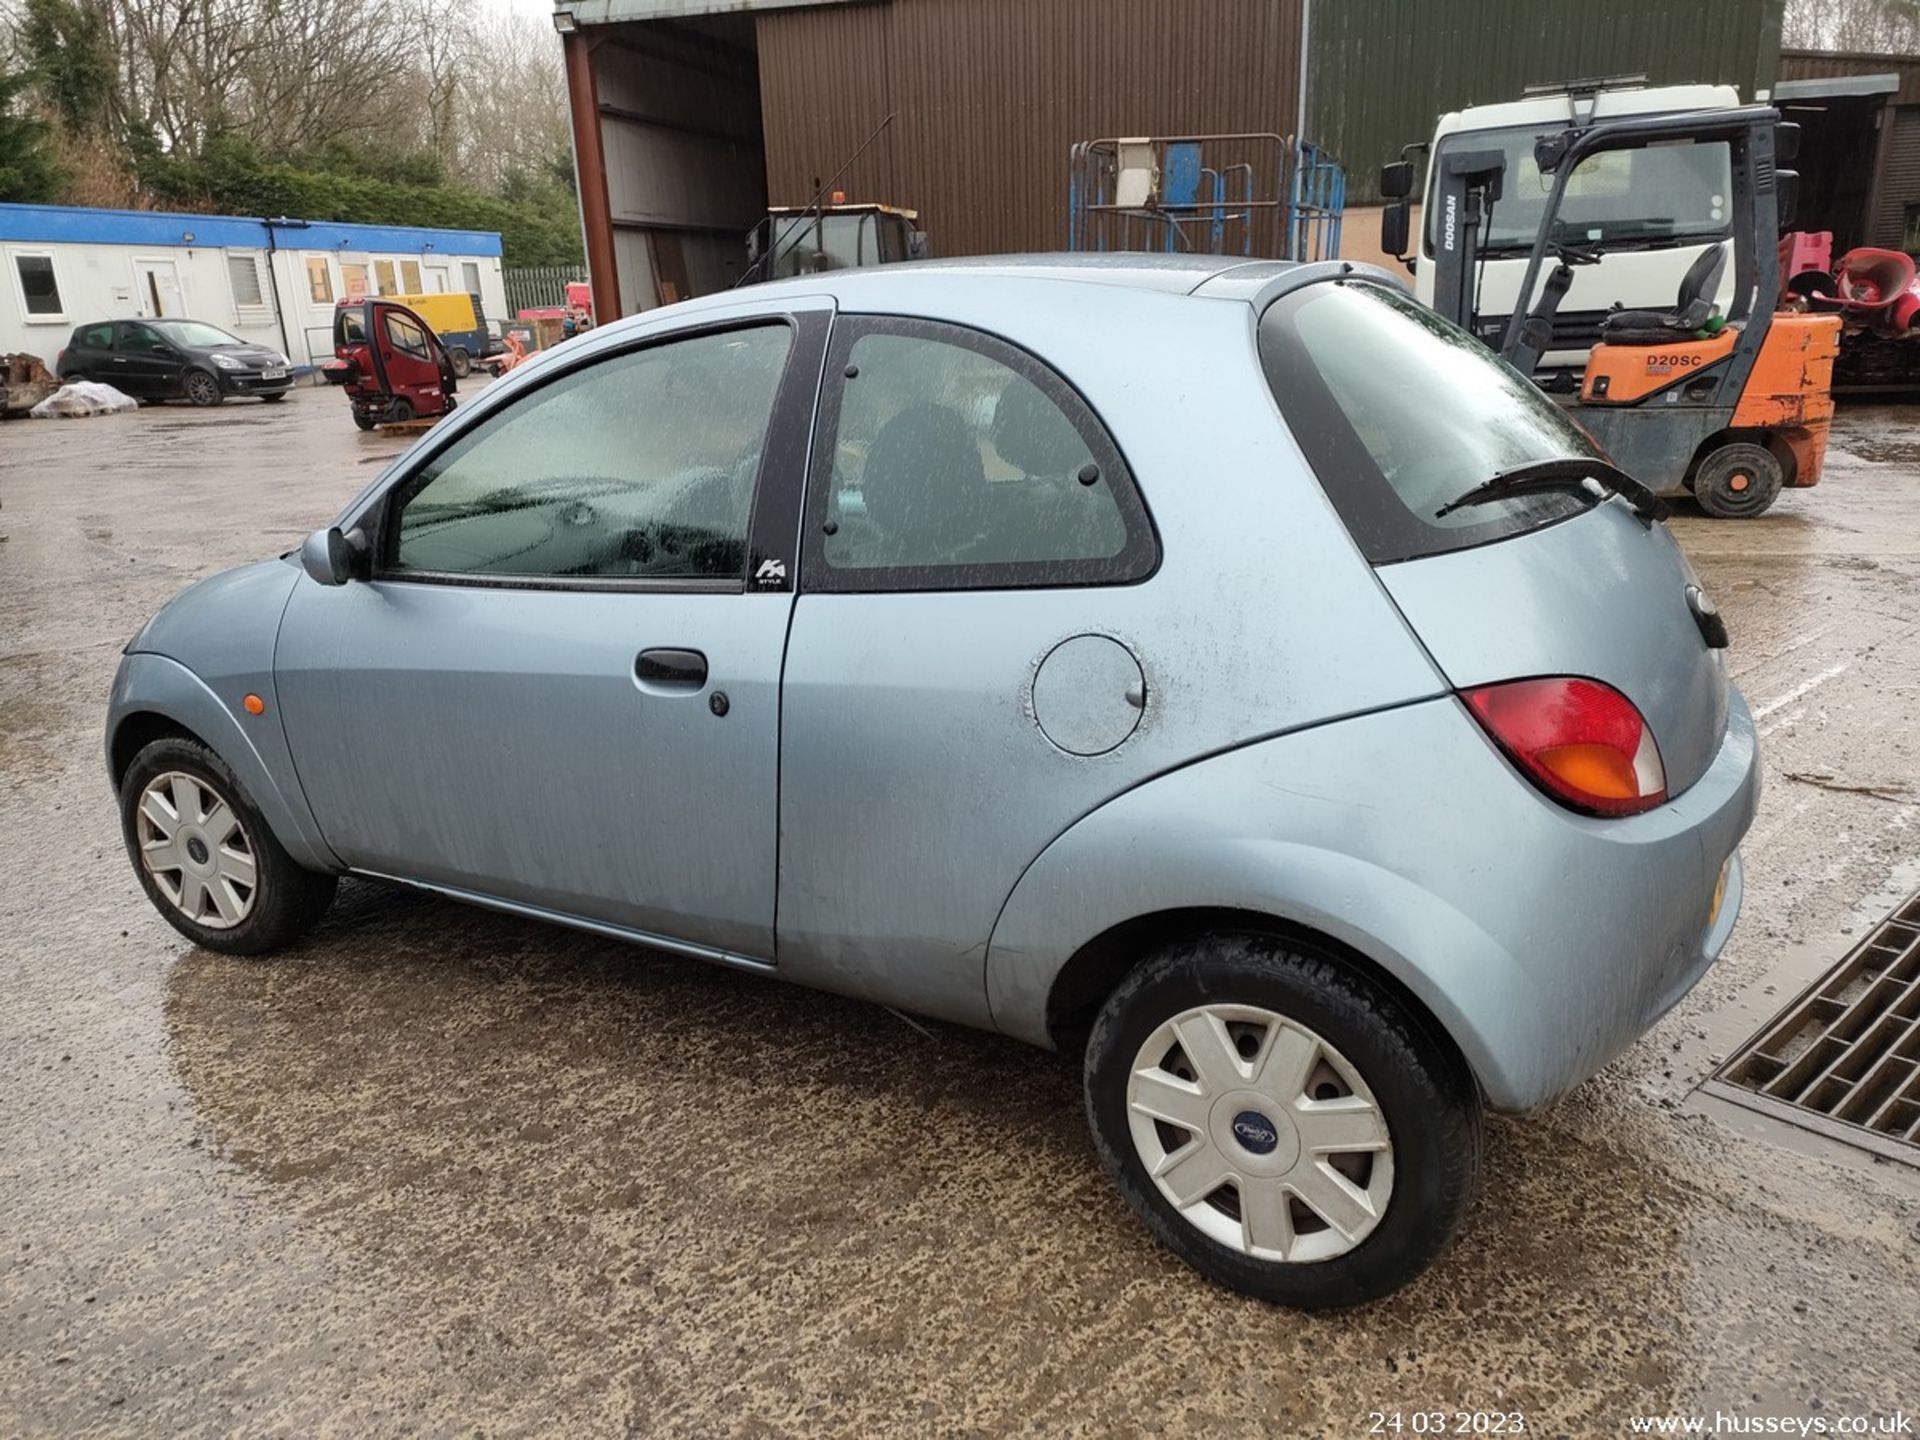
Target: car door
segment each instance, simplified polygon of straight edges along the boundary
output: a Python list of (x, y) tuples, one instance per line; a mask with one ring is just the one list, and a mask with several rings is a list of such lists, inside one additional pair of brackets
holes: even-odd
[(1162, 657), (1140, 599), (1157, 564), (1157, 538), (1122, 456), (1097, 417), (1057, 373), (1025, 351), (963, 326), (881, 316), (841, 316), (829, 355), (803, 529), (801, 595), (796, 604), (783, 688), (780, 950), (782, 971), (838, 989), (973, 1023), (985, 1018), (984, 957), (995, 916), (1026, 865), (1068, 824), (1164, 760), (1154, 742), (1131, 743)]
[(418, 414), (436, 414), (443, 408), (442, 390), (443, 378), (434, 340), (414, 317), (398, 307), (375, 304), (374, 342), (386, 389), (395, 397), (404, 397)]
[(113, 340), (114, 325), (110, 322), (78, 328), (58, 364), (63, 376), (83, 376), (90, 379), (113, 383), (115, 363)]
[(178, 393), (181, 379), (181, 356), (171, 343), (148, 325), (124, 321), (118, 327), (111, 370), (116, 386), (133, 395), (146, 398), (157, 398)]
[(328, 844), (353, 868), (601, 924), (716, 957), (766, 964), (773, 959), (779, 677), (789, 615), (799, 492), (829, 310), (799, 301), (770, 314), (759, 307), (599, 347), (512, 390), (434, 440), (348, 520), (369, 531), (369, 578), (330, 587), (302, 577), (284, 615), (275, 663), (279, 704), (302, 785)]

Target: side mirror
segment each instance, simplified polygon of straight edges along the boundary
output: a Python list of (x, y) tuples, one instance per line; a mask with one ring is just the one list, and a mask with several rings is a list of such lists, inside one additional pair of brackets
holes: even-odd
[(907, 252), (909, 260), (920, 260), (930, 258), (931, 252), (928, 236), (924, 230), (916, 229), (909, 233)]
[(1792, 229), (1797, 218), (1799, 184), (1800, 178), (1798, 172), (1791, 170), (1776, 170), (1776, 192), (1777, 224), (1781, 232)]
[(356, 528), (351, 534), (345, 534), (336, 526), (313, 531), (304, 541), (300, 550), (301, 565), (306, 574), (317, 583), (330, 586), (342, 585), (356, 576), (360, 569), (359, 559), (366, 553), (367, 541), (364, 532)]
[(1381, 196), (1386, 200), (1404, 199), (1412, 194), (1413, 182), (1413, 167), (1410, 161), (1401, 160), (1381, 166), (1379, 181)]
[(1774, 128), (1774, 158), (1777, 165), (1790, 165), (1795, 161), (1800, 151), (1801, 137), (1801, 125), (1792, 121), (1779, 121)]
[(1407, 255), (1410, 237), (1410, 204), (1406, 198), (1398, 198), (1387, 204), (1381, 211), (1381, 249), (1385, 254), (1402, 259)]

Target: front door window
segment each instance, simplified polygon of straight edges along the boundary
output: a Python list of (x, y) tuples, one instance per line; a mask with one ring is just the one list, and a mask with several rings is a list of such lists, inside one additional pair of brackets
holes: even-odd
[(750, 515), (761, 450), (793, 334), (787, 325), (775, 324), (693, 337), (612, 357), (555, 378), (432, 458), (397, 502), (391, 562), (396, 573), (607, 579), (737, 581), (743, 577)]

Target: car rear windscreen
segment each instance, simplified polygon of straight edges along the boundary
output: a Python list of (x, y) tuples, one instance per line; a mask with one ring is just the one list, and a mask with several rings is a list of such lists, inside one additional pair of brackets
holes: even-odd
[(1377, 565), (1498, 541), (1589, 509), (1591, 498), (1575, 490), (1526, 493), (1437, 513), (1461, 495), (1497, 475), (1546, 458), (1599, 456), (1587, 434), (1538, 389), (1476, 339), (1410, 298), (1384, 285), (1359, 279), (1310, 284), (1273, 302), (1259, 322), (1259, 353), (1268, 383), (1296, 441), (1360, 548)]

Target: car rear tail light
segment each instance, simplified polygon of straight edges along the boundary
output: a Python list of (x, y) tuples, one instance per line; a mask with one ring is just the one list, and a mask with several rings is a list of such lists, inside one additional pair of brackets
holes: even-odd
[(1475, 717), (1523, 772), (1551, 797), (1576, 810), (1607, 817), (1635, 814), (1661, 804), (1666, 798), (1664, 768), (1654, 736), (1636, 707), (1615, 689), (1597, 680), (1575, 677), (1548, 677), (1507, 682), (1468, 689), (1462, 694)]

